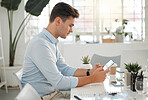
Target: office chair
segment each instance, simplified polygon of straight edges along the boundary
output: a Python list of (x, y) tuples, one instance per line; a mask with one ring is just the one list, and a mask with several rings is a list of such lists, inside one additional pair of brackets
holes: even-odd
[(17, 96), (15, 99), (16, 100), (41, 100), (41, 98), (35, 89), (28, 83), (27, 83)]
[(21, 80), (22, 78), (23, 68), (21, 69), (16, 73), (13, 73), (17, 80), (19, 85), (20, 90), (22, 90)]
[(90, 62), (92, 65), (93, 66), (95, 65), (93, 64), (100, 63), (100, 65), (105, 65), (109, 60), (113, 60), (117, 65), (117, 67), (121, 67), (120, 66), (121, 55), (115, 56), (102, 56), (97, 54), (93, 54), (93, 55)]

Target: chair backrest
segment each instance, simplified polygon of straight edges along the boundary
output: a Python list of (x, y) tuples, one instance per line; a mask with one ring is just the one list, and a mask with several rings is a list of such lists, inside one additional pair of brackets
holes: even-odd
[(27, 83), (17, 96), (15, 99), (16, 100), (41, 100), (41, 98), (35, 89), (28, 83)]
[(136, 63), (136, 62), (143, 67), (141, 68), (144, 68), (146, 64), (147, 66), (148, 64), (148, 60), (147, 62), (148, 58), (148, 49), (139, 49), (137, 50), (123, 50), (121, 54), (121, 70), (124, 71), (125, 71), (125, 64), (123, 63)]
[(91, 59), (90, 63), (91, 63), (93, 67), (95, 65), (93, 64), (100, 63), (100, 65), (102, 65), (106, 64), (109, 60), (113, 60), (117, 65), (117, 67), (120, 67), (121, 55), (115, 56), (103, 56), (96, 54), (94, 54)]
[(22, 88), (21, 81), (23, 72), (23, 68), (21, 69), (16, 73), (13, 73), (17, 80), (19, 85), (20, 91)]

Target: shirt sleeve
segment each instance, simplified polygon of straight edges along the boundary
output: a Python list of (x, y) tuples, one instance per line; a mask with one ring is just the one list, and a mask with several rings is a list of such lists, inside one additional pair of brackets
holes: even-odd
[(75, 71), (77, 70), (76, 66), (75, 68), (70, 66), (66, 63), (64, 58), (62, 56), (59, 50), (57, 50), (59, 52), (57, 54), (58, 58), (57, 56), (58, 60), (57, 58), (57, 63), (56, 63), (59, 70), (63, 75), (68, 76), (73, 76)]
[[(48, 45), (50, 44), (46, 42), (42, 40), (43, 41), (38, 41), (35, 45), (34, 44), (32, 48), (31, 55), (32, 59), (35, 64), (39, 69), (41, 72), (45, 77), (50, 84), (56, 89), (65, 90), (76, 87), (78, 83), (78, 78), (76, 77), (69, 76), (65, 76), (58, 70), (57, 65), (57, 61), (56, 56), (54, 51), (55, 51), (53, 47), (50, 47), (54, 45)], [(71, 72), (74, 72), (74, 68), (73, 71)]]

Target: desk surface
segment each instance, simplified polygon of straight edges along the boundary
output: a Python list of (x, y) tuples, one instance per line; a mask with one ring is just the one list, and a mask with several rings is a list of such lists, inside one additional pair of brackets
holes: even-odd
[[(148, 100), (148, 97), (146, 97), (146, 94), (140, 95), (136, 92), (131, 91), (130, 89), (126, 87), (126, 89), (124, 86), (120, 87), (116, 87), (110, 84), (110, 77), (107, 77), (103, 83), (96, 83), (85, 85), (86, 86), (71, 89), (71, 100), (76, 100), (78, 99), (74, 98), (74, 95), (78, 96), (83, 100)], [(113, 96), (114, 95), (109, 95), (109, 93), (117, 93), (117, 94)]]

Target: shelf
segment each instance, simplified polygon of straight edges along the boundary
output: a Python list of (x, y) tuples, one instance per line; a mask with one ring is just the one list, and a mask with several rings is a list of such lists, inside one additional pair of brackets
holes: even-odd
[(6, 84), (5, 80), (4, 82), (0, 82), (0, 87), (1, 87)]

